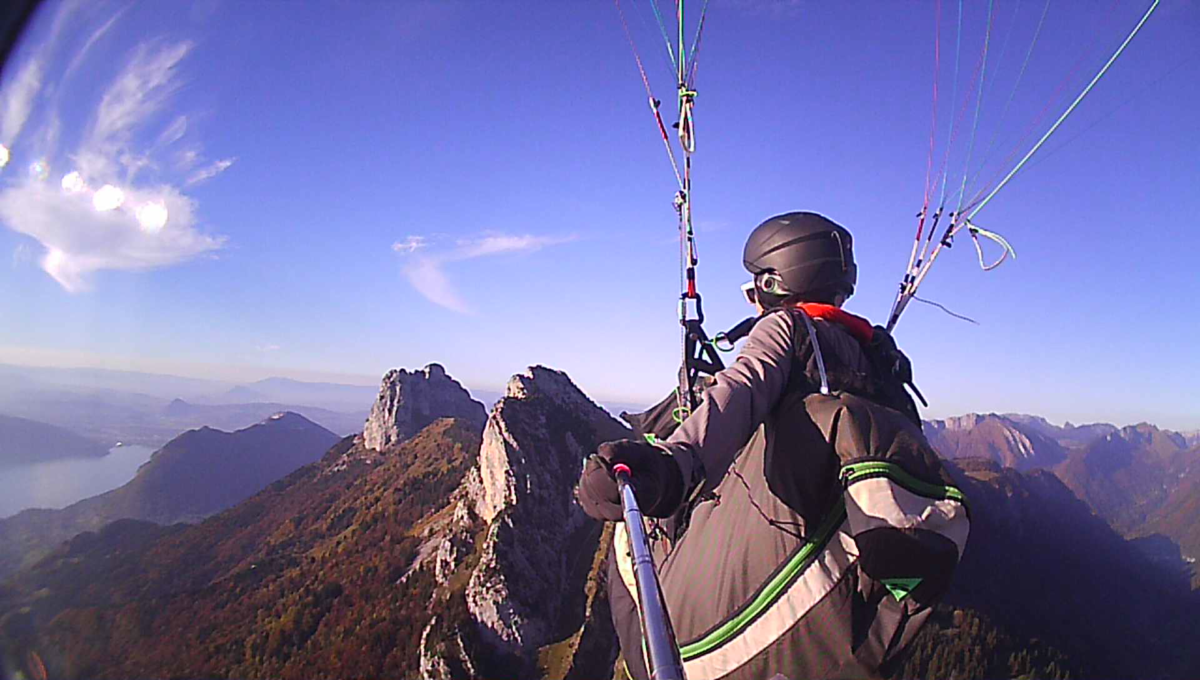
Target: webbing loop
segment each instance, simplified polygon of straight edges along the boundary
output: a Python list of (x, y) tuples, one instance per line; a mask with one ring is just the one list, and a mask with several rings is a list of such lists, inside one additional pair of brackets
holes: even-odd
[[(999, 234), (979, 227), (967, 221), (967, 227), (974, 243), (978, 256), (980, 265), (983, 271), (990, 271), (994, 269), (1004, 262), (1011, 255), (1015, 260), (1016, 256), (1015, 251), (1006, 239)], [(1002, 252), (998, 260), (989, 265), (985, 263), (984, 256), (981, 245), (979, 241), (979, 235), (989, 239), (1001, 246)]]

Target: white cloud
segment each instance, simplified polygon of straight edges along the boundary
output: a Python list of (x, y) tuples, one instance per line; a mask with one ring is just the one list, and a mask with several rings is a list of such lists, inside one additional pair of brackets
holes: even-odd
[(282, 348), (276, 344), (265, 344), (255, 347), (260, 352), (273, 352), (277, 351)]
[[(182, 151), (177, 147), (186, 136), (193, 136), (187, 115), (178, 112), (164, 123), (162, 114), (181, 85), (180, 64), (193, 48), (192, 43), (149, 40), (138, 45), (92, 105), (83, 109), (93, 111), (77, 148), (68, 152), (57, 150), (58, 96), (38, 97), (39, 88), (54, 89), (83, 62), (83, 55), (114, 28), (116, 17), (111, 17), (75, 52), (65, 55), (66, 70), (57, 70), (44, 57), (50, 50), (51, 39), (24, 65), (0, 96), (0, 130), (18, 135), (27, 119), (45, 121), (36, 135), (26, 133), (17, 152), (28, 158), (45, 158), (52, 172), (44, 178), (14, 172), (0, 178), (0, 223), (37, 241), (41, 244), (40, 267), (70, 293), (89, 290), (95, 272), (106, 270), (139, 271), (175, 265), (222, 248), (225, 238), (198, 229), (197, 204), (179, 188), (215, 176), (233, 165), (233, 157), (206, 165), (194, 138)], [(93, 204), (95, 192), (112, 184), (125, 199), (111, 210), (100, 211)], [(65, 191), (60, 180), (67, 173), (79, 173), (77, 191)]]
[(214, 177), (223, 172), (234, 164), (237, 158), (229, 158), (216, 161), (196, 171), (189, 176), (186, 183), (190, 185), (205, 181)]
[(0, 94), (0, 143), (11, 145), (17, 138), (29, 117), (42, 86), (43, 70), (42, 59), (35, 57), (26, 62), (17, 72), (14, 78)]
[[(477, 238), (458, 240), (453, 249), (420, 257), (405, 268), (404, 274), (416, 290), (433, 303), (459, 313), (470, 314), (472, 310), (455, 288), (450, 277), (444, 272), (444, 265), (484, 257), (511, 253), (534, 252), (548, 246), (574, 241), (574, 236), (546, 236), (490, 234)], [(393, 243), (392, 249), (398, 252), (410, 253), (427, 245), (423, 237), (410, 235), (406, 241)]]
[(398, 241), (393, 243), (392, 248), (395, 252), (410, 254), (426, 246), (426, 239), (422, 236), (414, 236), (410, 235), (403, 241)]
[(101, 212), (94, 209), (91, 196), (85, 193), (66, 195), (57, 184), (29, 179), (23, 183), (0, 192), (0, 219), (17, 231), (37, 239), (46, 250), (41, 262), (42, 268), (70, 293), (90, 289), (89, 275), (96, 271), (113, 269), (131, 271), (144, 270), (176, 264), (221, 247), (224, 238), (205, 235), (195, 229), (194, 202), (171, 187), (159, 187), (149, 190), (125, 189), (127, 206), (140, 206), (154, 201), (161, 202), (169, 212), (169, 222), (161, 231), (149, 232), (142, 228), (133, 209), (120, 209)]

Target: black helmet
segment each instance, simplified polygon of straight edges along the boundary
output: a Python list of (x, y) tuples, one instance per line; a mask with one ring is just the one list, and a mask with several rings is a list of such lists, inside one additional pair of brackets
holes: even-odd
[[(815, 301), (833, 302), (831, 299), (817, 300), (813, 297), (830, 297), (842, 293), (848, 296), (853, 293), (857, 278), (857, 268), (853, 259), (852, 236), (847, 229), (820, 215), (809, 212), (793, 212), (769, 218), (751, 233), (745, 246), (743, 259), (745, 268), (755, 276), (756, 286), (764, 292), (780, 298), (793, 295), (808, 296)], [(769, 277), (759, 275), (774, 273)]]

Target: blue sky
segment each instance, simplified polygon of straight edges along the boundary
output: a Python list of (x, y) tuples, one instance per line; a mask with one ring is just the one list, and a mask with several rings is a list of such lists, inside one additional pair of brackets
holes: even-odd
[[(670, 390), (678, 357), (678, 268), (672, 177), (616, 9), (611, 2), (211, 2), (193, 4), (49, 2), (5, 72), (0, 105), (0, 140), (13, 156), (0, 175), (0, 249), (12, 262), (0, 270), (0, 361), (84, 364), (247, 379), (276, 375), (374, 381), (388, 368), (439, 361), (467, 385), (493, 389), (530, 363), (561, 367), (597, 399), (649, 402)], [(977, 216), (978, 224), (1006, 235), (1020, 257), (984, 275), (966, 238), (939, 260), (921, 293), (981, 322), (972, 326), (914, 302), (897, 328), (935, 417), (979, 410), (1034, 412), (1056, 420), (1148, 421), (1180, 429), (1200, 428), (1196, 230), (1200, 188), (1200, 3), (1165, 0), (1138, 38), (1038, 157)], [(909, 252), (925, 186), (934, 68), (935, 2), (812, 2), (712, 0), (699, 65), (694, 193), (702, 289), (712, 332), (742, 319), (740, 252), (746, 233), (769, 215), (800, 209), (825, 213), (855, 233), (861, 283), (848, 308), (882, 323)], [(985, 179), (1016, 149), (1022, 155), (1111, 54), (1149, 5), (1144, 1), (1053, 2), (1006, 116), (1001, 117), (1046, 3), (1041, 0), (996, 2), (972, 166), (996, 141)], [(937, 167), (981, 53), (989, 5), (965, 2), (958, 99), (951, 101), (957, 3), (942, 1)], [(672, 79), (647, 0), (622, 2), (657, 96), (673, 102)], [(970, 98), (947, 163), (952, 188), (961, 181), (975, 108)], [(127, 201), (116, 210), (96, 211), (95, 192), (106, 183), (121, 188)], [(166, 225), (138, 223), (144, 207), (168, 210)], [(83, 191), (66, 192), (60, 180), (78, 170)], [(1049, 111), (1023, 146), (1017, 142), (1042, 110)], [(42, 181), (28, 171), (41, 159), (48, 168)]]

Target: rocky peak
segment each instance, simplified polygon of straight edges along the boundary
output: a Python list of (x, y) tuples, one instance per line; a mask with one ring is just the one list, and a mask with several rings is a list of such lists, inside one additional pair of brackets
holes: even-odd
[[(512, 378), (487, 420), (477, 465), (466, 474), (464, 501), (485, 526), (464, 594), (470, 633), (490, 649), (489, 661), (464, 657), (461, 644), (425, 642), (421, 664), (427, 677), (447, 677), (443, 668), (489, 666), (486, 674), (522, 678), (533, 674), (541, 650), (554, 645), (578, 645), (583, 638), (607, 641), (598, 645), (600, 663), (611, 663), (611, 624), (606, 614), (592, 615), (593, 595), (586, 595), (585, 581), (597, 578), (600, 561), (587, 568), (600, 546), (601, 524), (586, 517), (576, 502), (575, 489), (585, 456), (601, 442), (631, 436), (630, 431), (588, 398), (561, 372), (536, 365)], [(450, 542), (444, 560), (438, 547), (437, 569), (442, 575), (456, 568), (454, 555), (463, 553)], [(606, 634), (595, 633), (595, 626), (610, 627)]]
[(1119, 436), (1130, 444), (1136, 447), (1151, 450), (1161, 455), (1175, 453), (1187, 448), (1187, 442), (1184, 436), (1177, 433), (1161, 429), (1149, 423), (1141, 423), (1136, 425), (1126, 426), (1119, 431)]
[(947, 418), (939, 421), (929, 421), (929, 425), (938, 430), (961, 431), (967, 431), (979, 425), (987, 416), (975, 413), (971, 413), (960, 416)]
[(473, 495), (478, 515), (488, 523), (507, 508), (518, 506), (518, 500), (531, 499), (519, 505), (522, 511), (541, 511), (549, 509), (566, 514), (574, 504), (570, 491), (578, 479), (584, 457), (600, 442), (629, 436), (629, 430), (582, 393), (564, 373), (540, 366), (534, 366), (510, 379), (503, 398), (498, 402), (489, 418), (480, 455), (480, 486)]
[(1053, 465), (1065, 458), (1065, 450), (1055, 439), (1040, 432), (1038, 425), (1020, 422), (1009, 417), (995, 414), (973, 414), (927, 422), (925, 432), (931, 444), (944, 458), (984, 457), (993, 459), (1005, 466), (1023, 469)]
[(1183, 437), (1187, 446), (1192, 447), (1200, 445), (1200, 430), (1195, 430), (1191, 431), (1187, 431), (1180, 433)]
[(291, 411), (282, 411), (273, 414), (259, 423), (277, 429), (314, 429), (321, 427), (310, 420), (299, 414)]
[(445, 417), (456, 418), (479, 430), (483, 428), (486, 418), (486, 412), (482, 404), (472, 399), (468, 391), (459, 383), (449, 376), (440, 364), (432, 363), (422, 369), (410, 372), (404, 369), (392, 369), (383, 378), (379, 395), (364, 426), (363, 437), (366, 448), (379, 451), (408, 439), (436, 420)]

